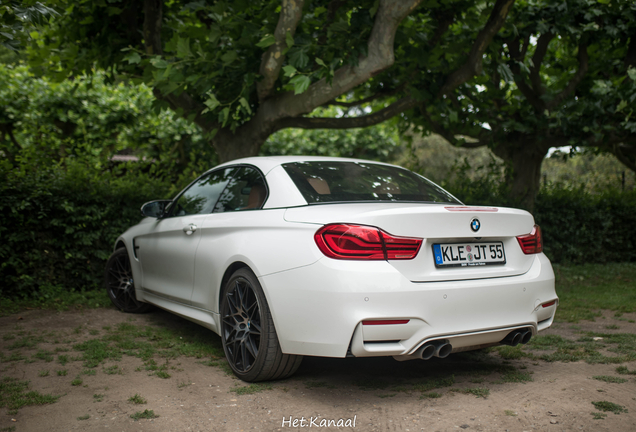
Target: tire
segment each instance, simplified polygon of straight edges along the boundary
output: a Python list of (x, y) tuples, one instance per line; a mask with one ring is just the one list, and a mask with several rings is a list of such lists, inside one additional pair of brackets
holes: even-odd
[(293, 375), (301, 364), (302, 356), (283, 354), (281, 350), (274, 325), (268, 305), (261, 287), (255, 275), (247, 268), (241, 268), (234, 273), (223, 288), (221, 303), (221, 311), (222, 325), (221, 332), (223, 347), (228, 361), (235, 375), (243, 381), (252, 382), (283, 379)]
[(146, 303), (138, 301), (136, 297), (131, 266), (126, 248), (119, 248), (110, 256), (106, 264), (104, 282), (108, 295), (112, 302), (116, 307), (124, 312), (131, 313), (144, 313), (152, 309), (152, 306)]

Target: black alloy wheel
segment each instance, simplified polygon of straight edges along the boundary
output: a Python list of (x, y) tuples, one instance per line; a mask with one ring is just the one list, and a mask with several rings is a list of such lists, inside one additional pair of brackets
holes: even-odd
[(235, 374), (244, 381), (252, 382), (285, 378), (292, 375), (300, 365), (303, 356), (283, 354), (280, 347), (269, 308), (261, 287), (256, 277), (248, 268), (241, 268), (234, 273), (225, 286), (222, 294), (221, 305), (222, 326), (221, 333), (224, 350), (229, 363)]
[(105, 286), (109, 297), (114, 305), (119, 309), (125, 312), (132, 313), (143, 313), (153, 308), (148, 304), (137, 300), (135, 292), (133, 276), (130, 261), (127, 252), (125, 248), (119, 248), (108, 259), (105, 270)]

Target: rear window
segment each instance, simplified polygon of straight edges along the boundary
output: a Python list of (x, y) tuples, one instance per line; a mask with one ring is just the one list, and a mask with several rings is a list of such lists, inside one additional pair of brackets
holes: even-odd
[(461, 204), (444, 190), (422, 177), (403, 168), (369, 163), (347, 162), (300, 162), (283, 164), (284, 168), (308, 203), (390, 201), (448, 203)]

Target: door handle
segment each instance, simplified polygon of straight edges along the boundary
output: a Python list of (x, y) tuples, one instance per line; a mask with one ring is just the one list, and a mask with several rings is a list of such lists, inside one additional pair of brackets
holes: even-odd
[(197, 230), (197, 226), (193, 224), (190, 224), (190, 225), (183, 228), (184, 233), (187, 235), (191, 235)]

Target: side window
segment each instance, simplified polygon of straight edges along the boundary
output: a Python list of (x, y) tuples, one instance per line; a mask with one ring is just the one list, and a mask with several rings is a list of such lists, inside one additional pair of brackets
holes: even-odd
[(259, 171), (253, 168), (247, 167), (241, 167), (239, 172), (228, 182), (227, 186), (221, 195), (214, 209), (215, 213), (256, 209), (261, 208), (264, 203), (267, 196), (267, 189), (263, 178)]
[(170, 216), (180, 216), (211, 213), (219, 197), (232, 178), (232, 175), (238, 170), (235, 168), (228, 168), (213, 172), (208, 175), (201, 178), (193, 184), (179, 197), (170, 210)]

